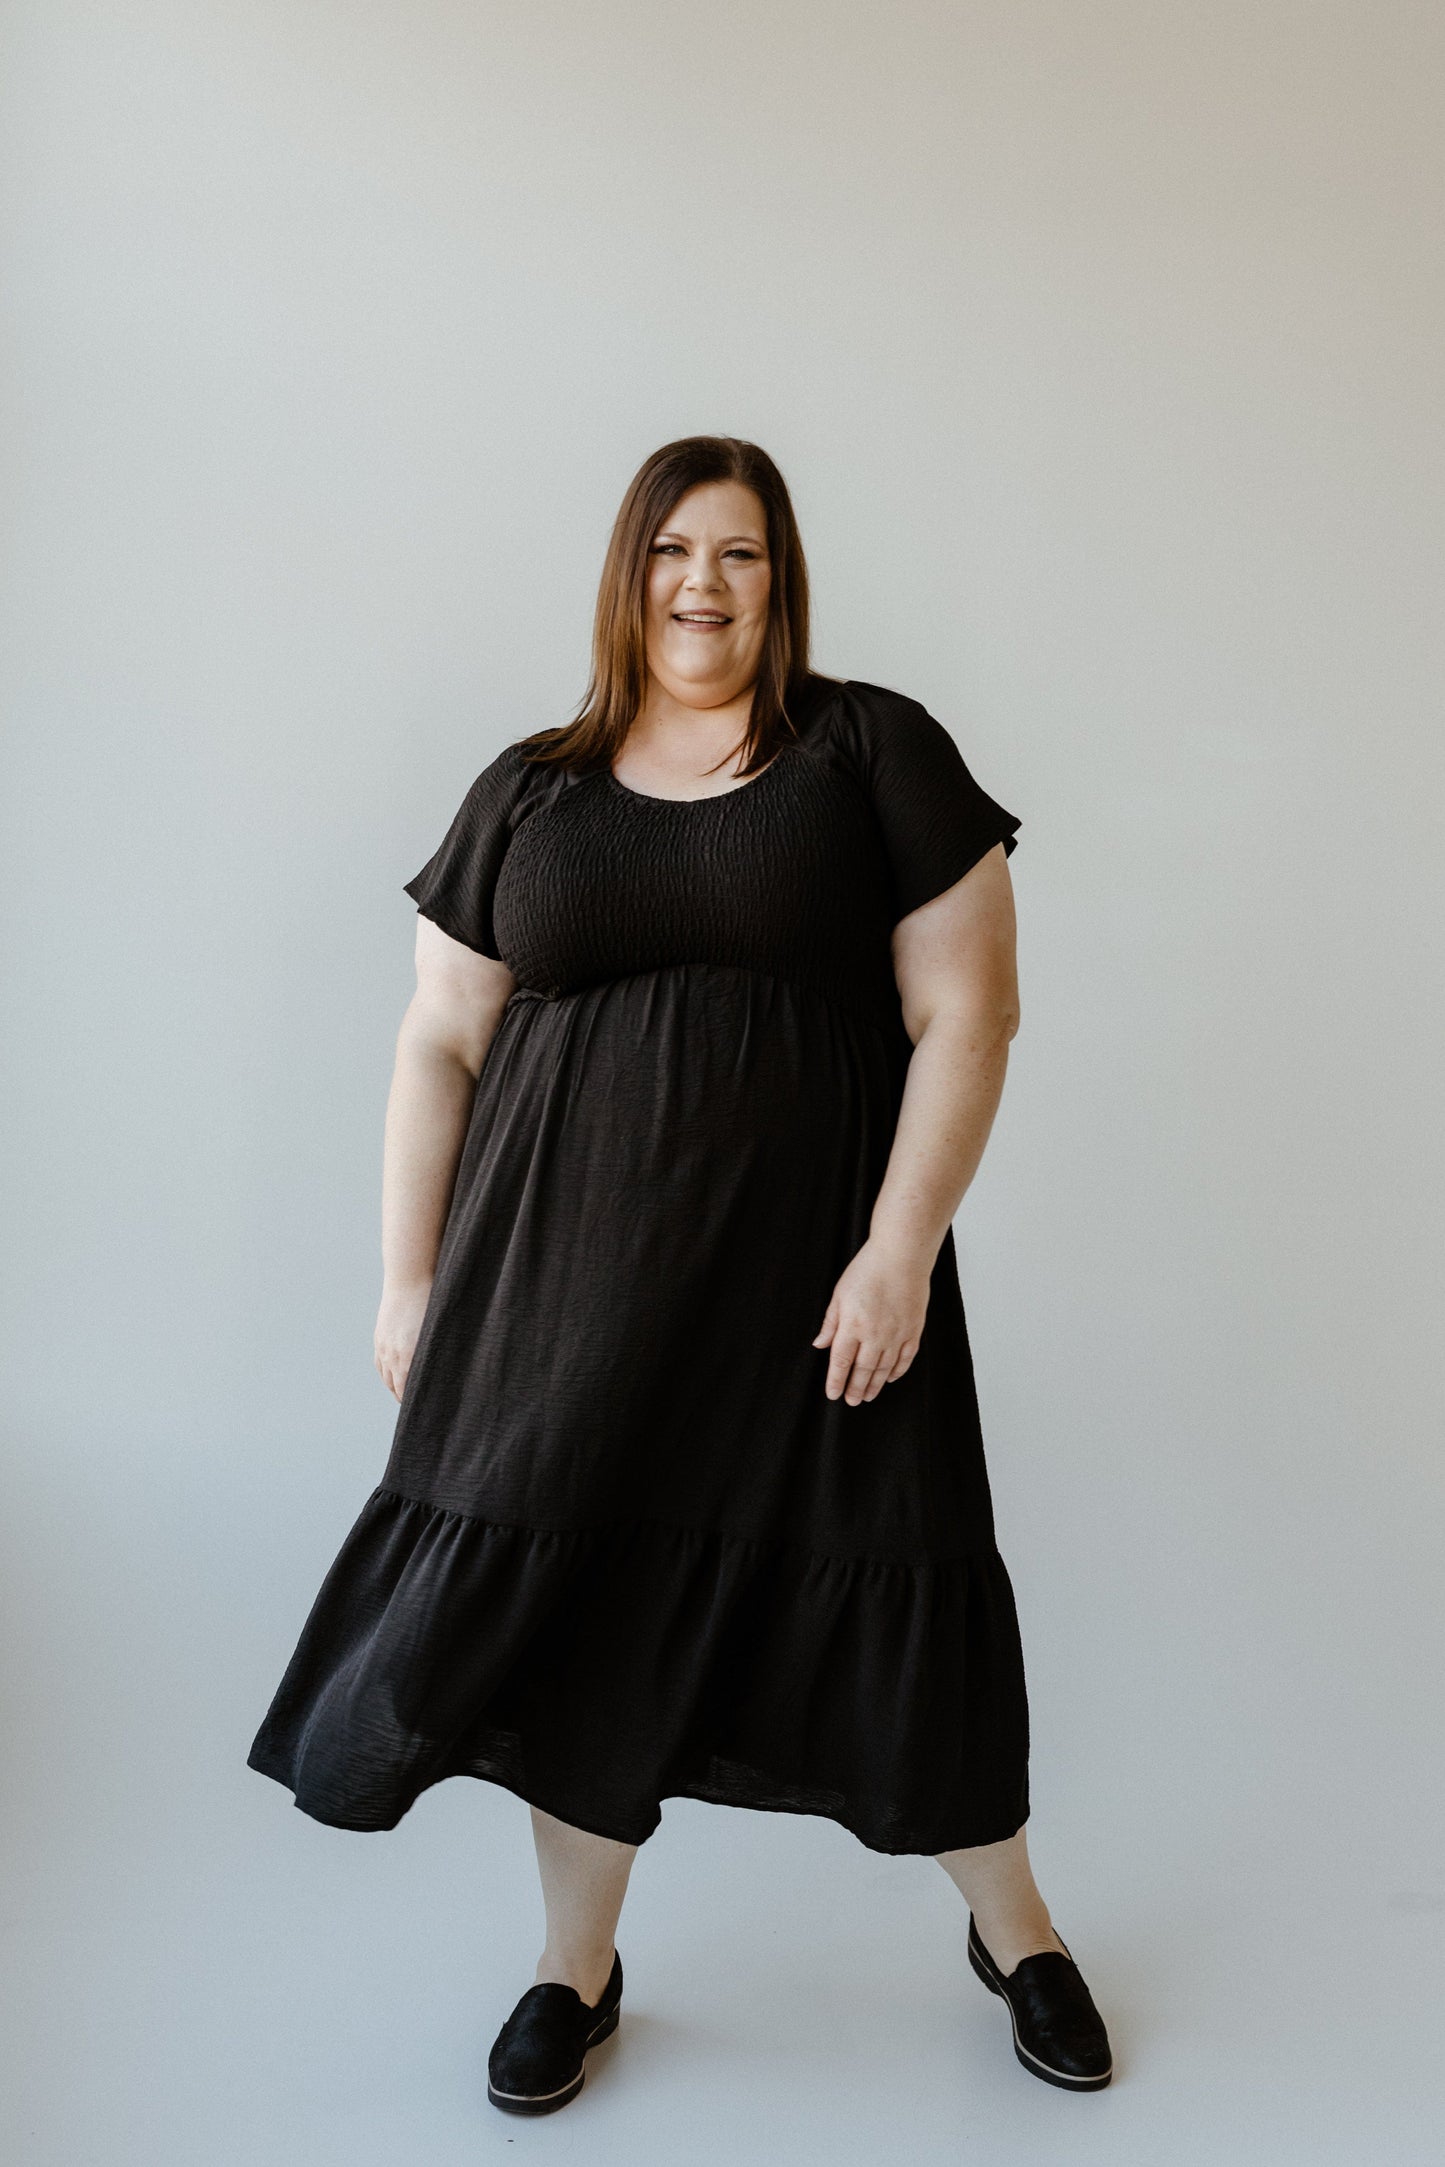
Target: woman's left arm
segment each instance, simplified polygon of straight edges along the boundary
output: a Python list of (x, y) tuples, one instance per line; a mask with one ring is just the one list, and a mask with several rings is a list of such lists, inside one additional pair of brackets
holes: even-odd
[(909, 1369), (921, 1341), (933, 1267), (945, 1235), (981, 1159), (1001, 1097), (1011, 1040), (1019, 1024), (1014, 903), (1005, 850), (997, 843), (953, 886), (901, 919), (893, 934), (893, 959), (906, 1030), (913, 1045), (893, 1145), (870, 1221), (869, 1237), (841, 1275), (813, 1346), (831, 1349), (824, 1393), (853, 1406), (872, 1399)]

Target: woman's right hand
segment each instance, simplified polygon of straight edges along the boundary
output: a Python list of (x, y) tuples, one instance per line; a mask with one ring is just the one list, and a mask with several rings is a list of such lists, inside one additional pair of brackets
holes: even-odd
[(431, 1289), (431, 1281), (402, 1286), (384, 1285), (374, 1336), (374, 1366), (397, 1401), (401, 1401)]

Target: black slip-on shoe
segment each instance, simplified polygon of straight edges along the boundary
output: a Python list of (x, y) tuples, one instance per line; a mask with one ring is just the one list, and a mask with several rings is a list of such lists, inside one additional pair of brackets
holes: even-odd
[(583, 2088), (586, 2052), (618, 2028), (623, 1979), (620, 1957), (615, 1950), (612, 1971), (598, 2004), (587, 2006), (575, 1989), (559, 1982), (538, 1982), (523, 1995), (501, 2029), (490, 2053), (488, 2068), (488, 2099), (505, 2112), (542, 2115), (566, 2105)]
[(1053, 1950), (1023, 1958), (1011, 1973), (1003, 1975), (982, 1942), (971, 1915), (967, 1951), (974, 1971), (990, 1990), (1004, 1999), (1011, 2013), (1016, 2057), (1031, 2074), (1062, 2088), (1077, 2091), (1100, 2090), (1109, 2084), (1113, 2071), (1107, 2029), (1072, 1955)]

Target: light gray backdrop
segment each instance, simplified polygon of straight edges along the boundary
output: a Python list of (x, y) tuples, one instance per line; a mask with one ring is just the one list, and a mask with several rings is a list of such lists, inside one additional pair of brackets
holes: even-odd
[[(1441, 375), (1445, 21), (1412, 0), (986, 0), (744, 0), (696, 11), (626, 0), (19, 0), (7, 26), (8, 1028), (7, 1932), (10, 2157), (28, 2167), (322, 2167), (503, 2158), (736, 2162), (1416, 2163), (1432, 2155), (1445, 1898), (1440, 1799)], [(631, 2013), (567, 2116), (518, 2126), (484, 2104), (484, 2051), (531, 1970), (539, 1929), (524, 1807), (496, 1790), (454, 1781), (385, 1838), (322, 1830), (242, 1762), (318, 1581), (383, 1465), (395, 1409), (371, 1369), (382, 1104), (411, 972), (410, 876), (504, 741), (569, 713), (582, 687), (593, 585), (620, 490), (657, 442), (698, 429), (760, 438), (794, 485), (816, 578), (820, 666), (906, 689), (947, 722), (985, 785), (1017, 812), (1023, 1020), (996, 1134), (958, 1227), (997, 1507), (1031, 1663), (1035, 1865), (1117, 2033), (1117, 2086), (1083, 2101), (1029, 2082), (963, 1956), (964, 1911), (934, 1866), (873, 1856), (828, 1823), (675, 1804), (640, 1861), (622, 1935)]]

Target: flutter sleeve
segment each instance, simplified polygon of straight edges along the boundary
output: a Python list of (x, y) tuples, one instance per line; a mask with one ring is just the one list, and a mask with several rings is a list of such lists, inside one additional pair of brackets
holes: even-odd
[(519, 801), (527, 779), (527, 766), (510, 746), (471, 785), (437, 850), (416, 875), (402, 885), (422, 914), (435, 922), (448, 936), (493, 959), (497, 959), (497, 941), (492, 912), (496, 882), (509, 844)]
[(852, 698), (855, 752), (876, 813), (895, 882), (896, 914), (899, 919), (956, 884), (995, 844), (1002, 843), (1007, 856), (1014, 850), (1021, 821), (977, 783), (950, 733), (918, 702), (896, 693), (854, 682), (846, 688)]

